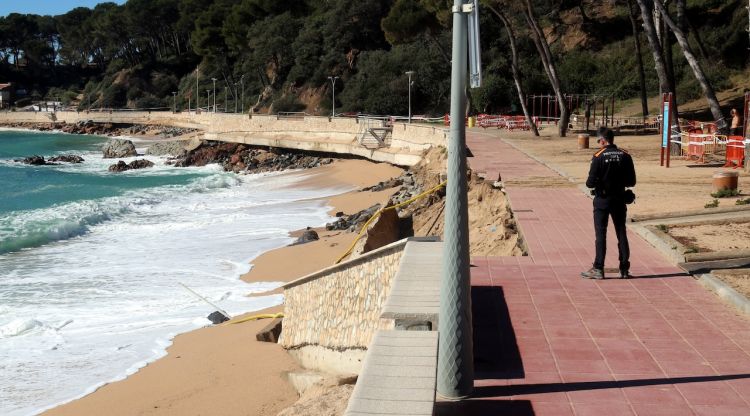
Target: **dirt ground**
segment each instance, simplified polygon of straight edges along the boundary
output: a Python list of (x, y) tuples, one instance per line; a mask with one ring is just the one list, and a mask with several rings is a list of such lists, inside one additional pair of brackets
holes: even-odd
[(708, 224), (689, 226), (674, 226), (670, 227), (668, 233), (689, 249), (693, 249), (697, 252), (712, 252), (721, 251), (744, 250), (750, 249), (750, 222), (742, 223)]
[(717, 270), (712, 272), (713, 275), (728, 285), (741, 294), (747, 299), (750, 299), (750, 269), (737, 269), (735, 270)]
[[(634, 190), (637, 196), (636, 202), (628, 207), (629, 215), (662, 214), (688, 210), (698, 210), (710, 212), (704, 205), (713, 201), (712, 177), (715, 172), (732, 170), (739, 173), (738, 188), (741, 192), (739, 196), (719, 199), (719, 207), (735, 206), (736, 199), (744, 199), (750, 197), (750, 175), (741, 169), (724, 168), (713, 164), (701, 164), (678, 157), (672, 157), (669, 169), (660, 165), (660, 150), (661, 138), (657, 135), (647, 136), (616, 136), (615, 143), (633, 156), (638, 182)], [(590, 141), (591, 149), (578, 149), (577, 133), (564, 138), (557, 137), (556, 127), (546, 127), (540, 131), (541, 137), (534, 137), (530, 132), (511, 132), (496, 129), (476, 130), (484, 133), (505, 138), (515, 145), (569, 176), (577, 184), (585, 183), (591, 158), (597, 149), (593, 137)]]

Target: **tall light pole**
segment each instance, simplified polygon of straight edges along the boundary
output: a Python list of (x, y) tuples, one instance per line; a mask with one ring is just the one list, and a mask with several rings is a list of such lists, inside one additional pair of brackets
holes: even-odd
[(173, 113), (176, 113), (176, 96), (177, 92), (175, 91), (172, 92), (173, 96)]
[(210, 106), (211, 108), (210, 102), (211, 104), (210, 95), (211, 91), (210, 89), (206, 89), (207, 95), (207, 108), (206, 112), (210, 112)]
[(235, 86), (234, 90), (234, 94), (235, 108), (234, 113), (236, 114), (238, 110), (238, 84), (236, 81), (234, 85)]
[(198, 114), (199, 108), (199, 94), (200, 96), (199, 89), (199, 70), (200, 69), (196, 68), (196, 114)]
[(405, 74), (408, 75), (408, 123), (411, 124), (412, 115), (411, 108), (411, 89), (412, 83), (411, 78), (414, 73), (415, 75), (415, 71), (406, 71)]
[(216, 78), (212, 78), (213, 84), (213, 112), (216, 113), (216, 96), (215, 92)]
[(228, 86), (225, 85), (225, 113), (228, 112)]
[(335, 116), (335, 81), (340, 78), (337, 76), (330, 76), (327, 78), (331, 81), (332, 85), (332, 113), (331, 117), (334, 118)]
[(242, 75), (240, 79), (241, 89), (241, 113), (244, 114), (244, 75)]
[(468, 223), (467, 170), (465, 136), (465, 83), (468, 75), (467, 60), (467, 18), (463, 0), (454, 0), (453, 15), (451, 86), (450, 134), (448, 142), (447, 176), (441, 288), (440, 292), (437, 391), (440, 396), (449, 399), (460, 399), (469, 396), (473, 390), (474, 375), (469, 246)]

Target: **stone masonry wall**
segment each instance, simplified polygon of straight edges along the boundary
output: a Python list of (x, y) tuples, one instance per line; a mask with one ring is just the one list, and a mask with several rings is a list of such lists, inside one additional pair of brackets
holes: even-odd
[(392, 281), (398, 269), (400, 260), (407, 240), (404, 239), (368, 253), (361, 257), (329, 268), (284, 285), (285, 302), (283, 327), (279, 342), (284, 348), (291, 349), (313, 345), (340, 351), (350, 349), (366, 349), (376, 331), (389, 324), (380, 320), (382, 307), (390, 291)]

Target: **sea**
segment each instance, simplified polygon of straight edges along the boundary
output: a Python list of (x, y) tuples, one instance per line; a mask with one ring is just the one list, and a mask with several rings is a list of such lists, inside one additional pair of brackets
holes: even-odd
[[(0, 130), (0, 416), (31, 415), (88, 394), (104, 384), (122, 379), (162, 356), (176, 335), (211, 324), (206, 317), (216, 309), (189, 291), (187, 287), (233, 316), (282, 303), (283, 295), (247, 297), (280, 286), (270, 275), (267, 282), (247, 284), (239, 277), (251, 269), (251, 260), (263, 252), (292, 243), (288, 232), (310, 226), (319, 226), (331, 220), (323, 197), (349, 190), (304, 188), (300, 183), (304, 174), (271, 174), (241, 175), (225, 172), (218, 166), (178, 168), (168, 165), (164, 157), (138, 156), (155, 162), (154, 168), (116, 173), (107, 172), (112, 159), (102, 159), (103, 137), (59, 133)], [(13, 161), (32, 155), (51, 156), (72, 153), (84, 157), (84, 163), (34, 166)]]

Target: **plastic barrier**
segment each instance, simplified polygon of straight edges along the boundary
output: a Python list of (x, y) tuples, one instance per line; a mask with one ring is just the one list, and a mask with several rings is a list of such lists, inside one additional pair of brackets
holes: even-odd
[(726, 160), (725, 167), (731, 167), (735, 168), (742, 167), (744, 163), (745, 153), (745, 140), (740, 136), (728, 136), (726, 144)]

